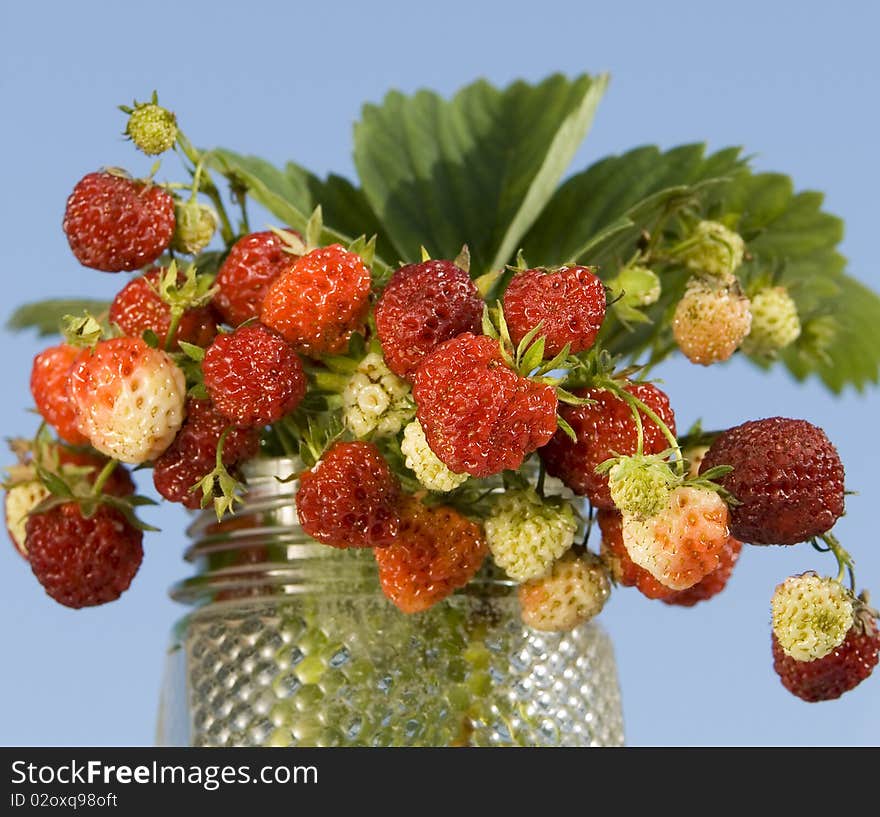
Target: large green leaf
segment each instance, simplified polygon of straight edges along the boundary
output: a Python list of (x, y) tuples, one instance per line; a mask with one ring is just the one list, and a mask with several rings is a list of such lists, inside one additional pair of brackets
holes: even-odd
[(653, 146), (639, 147), (624, 154), (603, 159), (567, 180), (555, 194), (523, 241), (524, 255), (530, 264), (552, 265), (570, 261), (603, 265), (624, 259), (634, 245), (642, 229), (652, 227), (658, 218), (693, 200), (708, 186), (726, 180), (742, 166), (738, 148), (729, 148), (707, 156), (703, 144), (690, 144), (664, 152)]
[(31, 328), (36, 329), (39, 336), (47, 336), (60, 334), (60, 327), (62, 319), (65, 315), (79, 315), (86, 312), (96, 316), (109, 310), (109, 303), (99, 300), (71, 298), (67, 299), (51, 299), (25, 304), (17, 308), (7, 321), (6, 327), (11, 330), (18, 331)]
[[(802, 321), (808, 327), (799, 340), (780, 357), (798, 380), (816, 374), (836, 393), (849, 384), (860, 390), (869, 382), (877, 382), (880, 371), (880, 298), (867, 287), (844, 273), (846, 261), (836, 248), (843, 236), (843, 222), (822, 210), (823, 194), (812, 191), (795, 193), (790, 179), (782, 174), (741, 174), (726, 187), (714, 207), (733, 223), (746, 240), (750, 257), (737, 273), (746, 284), (772, 277), (787, 288), (797, 304)], [(809, 328), (817, 320), (824, 321), (828, 337), (818, 347)]]
[(556, 74), (536, 86), (520, 81), (500, 90), (482, 80), (464, 88), (448, 101), (427, 90), (408, 96), (391, 91), (381, 105), (365, 105), (361, 121), (355, 127), (355, 163), (368, 200), (379, 217), (402, 260), (417, 260), (422, 245), (436, 257), (454, 258), (464, 242), (469, 245), (474, 276), (504, 265), (517, 250), (522, 238), (546, 204), (588, 130), (607, 78), (583, 76), (571, 80)]
[(327, 243), (338, 242), (348, 245), (354, 237), (376, 235), (379, 255), (388, 258), (393, 256), (393, 250), (363, 192), (342, 177), (334, 175), (322, 180), (294, 163), (287, 163), (283, 170), (258, 157), (241, 155), (227, 149), (217, 149), (209, 152), (207, 161), (215, 169), (245, 186), (250, 196), (265, 207), (287, 226), (304, 232), (310, 214), (318, 204), (322, 207), (325, 229), (321, 239)]

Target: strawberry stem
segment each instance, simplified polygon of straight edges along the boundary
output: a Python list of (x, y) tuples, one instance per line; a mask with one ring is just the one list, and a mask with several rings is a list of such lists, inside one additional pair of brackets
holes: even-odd
[(164, 350), (169, 353), (173, 350), (179, 325), (183, 315), (184, 309), (178, 306), (170, 308), (170, 321), (164, 345)]
[(91, 493), (92, 496), (100, 496), (104, 486), (118, 464), (118, 460), (111, 459), (104, 465), (93, 486)]
[[(221, 196), (209, 173), (203, 169), (204, 182), (200, 182), (201, 189), (211, 200), (221, 220), (221, 235), (226, 245), (231, 245), (236, 237)], [(183, 153), (195, 167), (197, 172), (207, 154), (203, 154), (195, 148), (181, 130), (178, 130), (177, 143)]]
[(834, 555), (838, 565), (838, 573), (836, 579), (837, 583), (842, 583), (844, 578), (845, 573), (848, 573), (851, 592), (855, 595), (856, 587), (854, 573), (854, 561), (852, 557), (835, 536), (830, 531), (818, 537), (824, 541), (828, 548)]

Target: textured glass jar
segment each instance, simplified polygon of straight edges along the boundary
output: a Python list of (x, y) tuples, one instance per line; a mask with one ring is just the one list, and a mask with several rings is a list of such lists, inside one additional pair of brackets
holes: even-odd
[(300, 467), (290, 459), (262, 459), (247, 464), (248, 492), (236, 515), (218, 524), (212, 512), (201, 513), (187, 531), (193, 542), (185, 557), (198, 565), (198, 574), (172, 588), (173, 599), (198, 606), (176, 626), (167, 657), (157, 736), (159, 745), (234, 746), (506, 746), (568, 746), (621, 745), (623, 733), (619, 688), (611, 643), (601, 627), (592, 622), (566, 634), (538, 633), (521, 625), (514, 585), (487, 567), (463, 590), (423, 614), (404, 615), (382, 596), (371, 551), (336, 549), (314, 543), (298, 526), (293, 499), (297, 484), (279, 482)]

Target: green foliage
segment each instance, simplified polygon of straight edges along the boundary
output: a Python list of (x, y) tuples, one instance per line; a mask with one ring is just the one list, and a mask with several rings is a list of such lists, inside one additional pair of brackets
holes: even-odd
[(365, 105), (361, 121), (355, 126), (355, 162), (366, 195), (403, 260), (417, 261), (423, 245), (434, 258), (453, 258), (465, 242), (470, 248), (474, 278), (511, 260), (523, 236), (546, 205), (591, 124), (595, 109), (606, 85), (606, 78), (583, 76), (570, 80), (556, 74), (535, 86), (520, 81), (500, 90), (483, 80), (467, 86), (448, 101), (427, 90), (408, 97), (398, 92), (389, 93), (381, 105)]
[(9, 318), (6, 325), (7, 329), (13, 330), (36, 329), (39, 336), (60, 335), (62, 320), (66, 315), (88, 313), (94, 315), (99, 315), (106, 312), (109, 308), (109, 304), (104, 300), (72, 299), (49, 299), (25, 304), (17, 308)]

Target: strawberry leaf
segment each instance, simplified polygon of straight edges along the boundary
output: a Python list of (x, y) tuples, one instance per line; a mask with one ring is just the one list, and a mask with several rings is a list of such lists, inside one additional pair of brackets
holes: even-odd
[(64, 315), (86, 313), (97, 315), (104, 313), (109, 309), (109, 303), (100, 300), (80, 299), (50, 299), (26, 304), (17, 308), (7, 321), (6, 328), (13, 331), (17, 331), (34, 328), (40, 336), (46, 336), (57, 335), (61, 333), (61, 322)]
[(395, 91), (388, 94), (380, 105), (366, 105), (355, 129), (355, 162), (367, 200), (381, 220), (400, 258), (416, 262), (421, 244), (436, 258), (454, 258), (465, 241), (472, 259), (471, 273), (474, 278), (504, 265), (518, 249), (520, 241), (548, 201), (587, 132), (606, 84), (606, 77), (581, 76), (571, 80), (557, 74), (534, 86), (519, 81), (501, 90), (482, 80), (467, 86), (448, 100), (424, 89), (411, 97)]

